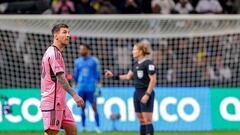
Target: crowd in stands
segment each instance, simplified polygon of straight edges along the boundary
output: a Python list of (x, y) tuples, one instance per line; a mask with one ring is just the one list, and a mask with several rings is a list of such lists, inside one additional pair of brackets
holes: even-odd
[[(240, 75), (238, 70), (240, 67), (240, 34), (227, 34), (220, 36), (193, 37), (179, 38), (164, 38), (148, 39), (152, 45), (153, 53), (152, 57), (158, 68), (158, 86), (233, 86), (240, 86)], [(240, 0), (0, 0), (0, 14), (153, 14), (236, 14), (240, 13)], [(51, 35), (42, 35), (27, 33), (24, 34), (0, 30), (0, 37), (7, 37), (0, 40), (0, 77), (1, 83), (0, 87), (34, 87), (39, 86), (39, 80), (40, 68), (38, 63), (41, 59), (43, 53), (51, 41)], [(102, 69), (111, 68), (111, 70), (118, 72), (126, 72), (132, 65), (133, 60), (131, 54), (132, 46), (135, 41), (134, 39), (129, 39), (93, 38), (86, 38), (93, 47), (93, 55), (99, 58), (102, 63)], [(68, 47), (64, 55), (66, 57), (67, 69), (71, 69), (66, 73), (71, 74), (73, 67), (73, 60), (78, 54), (78, 50), (77, 45)], [(108, 82), (104, 79), (103, 84), (110, 84), (120, 86), (129, 85), (129, 82)], [(87, 40), (82, 37), (78, 37), (76, 41)], [(78, 42), (72, 41), (72, 44), (78, 44)], [(8, 36), (13, 42), (9, 43)]]
[[(198, 37), (172, 38), (151, 38), (146, 40), (151, 43), (152, 51), (152, 58), (157, 68), (157, 86), (217, 86), (240, 87), (240, 74), (239, 70), (240, 66), (240, 34), (229, 34), (227, 35), (221, 35)], [(42, 55), (51, 41), (51, 35), (45, 35), (26, 33), (20, 33), (24, 36), (17, 36), (17, 33), (9, 31), (0, 31), (0, 37), (7, 35), (8, 38), (4, 38), (0, 42), (0, 78), (2, 87), (35, 87), (39, 86), (40, 81), (39, 77), (40, 73), (40, 64)], [(110, 69), (116, 73), (124, 73), (131, 69), (134, 60), (131, 53), (133, 44), (143, 39), (127, 38), (95, 38), (77, 37), (76, 40), (70, 40), (71, 45), (67, 47), (63, 54), (66, 63), (67, 69), (66, 73), (71, 76), (73, 68), (73, 60), (78, 57), (79, 53), (78, 48), (79, 43), (87, 41), (93, 48), (92, 53), (95, 56), (100, 60), (102, 72), (105, 69)], [(103, 78), (103, 85), (120, 86), (130, 86), (132, 82), (108, 80)], [(10, 37), (12, 42), (9, 42)], [(70, 76), (70, 81), (72, 81)]]
[(5, 14), (152, 14), (150, 13), (157, 14), (236, 14), (240, 13), (240, 0), (0, 0), (0, 13)]
[[(153, 54), (151, 56), (157, 68), (158, 83), (157, 84), (161, 86), (237, 86), (236, 81), (237, 83), (240, 76), (238, 70), (240, 66), (239, 62), (240, 58), (240, 34), (235, 34), (231, 35), (214, 36), (198, 37), (174, 38), (169, 38), (147, 39), (151, 45)], [(119, 73), (126, 72), (132, 67), (133, 61), (131, 53), (132, 45), (135, 41), (132, 39), (118, 39), (115, 42), (102, 39), (101, 46), (108, 46), (105, 48), (98, 48), (103, 49), (105, 54), (101, 54), (94, 52), (96, 56), (98, 56), (102, 62), (103, 69), (113, 66), (112, 69)], [(107, 56), (114, 56), (112, 60)]]
[(240, 35), (236, 34), (237, 35), (225, 36), (197, 37), (191, 38), (169, 39), (161, 39), (159, 42), (160, 45), (153, 46), (154, 54), (153, 58), (158, 66), (159, 70), (159, 77), (162, 83), (163, 84), (185, 86), (209, 86), (207, 85), (216, 86), (229, 84), (233, 84), (239, 77), (239, 71), (238, 73), (239, 65), (240, 41)]

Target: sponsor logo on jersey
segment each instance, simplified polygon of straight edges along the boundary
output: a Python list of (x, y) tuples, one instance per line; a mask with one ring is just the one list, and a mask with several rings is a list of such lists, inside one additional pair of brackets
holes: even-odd
[(155, 66), (153, 65), (149, 65), (148, 69), (149, 67), (149, 71), (154, 71), (155, 70)]

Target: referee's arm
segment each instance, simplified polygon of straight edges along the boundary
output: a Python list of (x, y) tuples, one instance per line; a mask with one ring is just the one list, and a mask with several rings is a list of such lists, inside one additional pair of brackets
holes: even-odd
[(149, 75), (149, 77), (150, 81), (146, 92), (150, 94), (151, 94), (156, 83), (156, 73), (152, 75)]
[(128, 80), (132, 79), (133, 75), (133, 73), (130, 69), (127, 74), (120, 75), (116, 74), (113, 74), (112, 71), (108, 70), (105, 70), (105, 77), (110, 78), (111, 78), (119, 80)]
[(132, 79), (133, 73), (130, 69), (127, 74), (119, 75), (119, 79), (122, 80), (128, 80)]

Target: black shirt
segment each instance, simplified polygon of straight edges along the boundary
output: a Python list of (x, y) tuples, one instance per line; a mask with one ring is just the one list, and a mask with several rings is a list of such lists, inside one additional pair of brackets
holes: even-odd
[(138, 90), (142, 91), (146, 91), (148, 87), (150, 80), (149, 75), (152, 75), (156, 73), (156, 69), (155, 66), (152, 61), (148, 59), (145, 59), (142, 61), (135, 62), (132, 70), (134, 75), (133, 76), (135, 89), (138, 91)]

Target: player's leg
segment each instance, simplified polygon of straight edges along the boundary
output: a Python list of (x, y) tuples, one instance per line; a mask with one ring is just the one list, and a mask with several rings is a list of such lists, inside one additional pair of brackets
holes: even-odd
[(49, 129), (47, 130), (45, 130), (44, 135), (57, 135), (58, 133), (58, 131)]
[(145, 122), (143, 116), (141, 112), (136, 112), (136, 115), (138, 119), (140, 126), (140, 135), (145, 135), (146, 130), (145, 126)]
[(141, 114), (141, 110), (140, 101), (138, 95), (135, 91), (134, 93), (134, 97), (133, 102), (134, 100), (134, 106), (135, 112), (139, 122), (140, 126), (140, 131), (139, 129), (140, 135), (145, 135), (145, 125), (142, 113)]
[(65, 135), (77, 135), (77, 130), (76, 125), (67, 125), (63, 126), (64, 129), (65, 131)]
[(154, 113), (150, 112), (143, 112), (141, 113), (143, 120), (143, 122), (145, 125), (153, 123), (152, 122), (152, 114)]
[(48, 111), (44, 112), (43, 110), (42, 114), (43, 118), (44, 130), (44, 134), (47, 135), (56, 135), (59, 131), (61, 127), (61, 126), (63, 111)]
[(138, 119), (140, 125), (145, 125), (145, 122), (143, 116), (141, 112), (136, 112), (136, 115)]
[(91, 91), (87, 92), (87, 99), (90, 103), (93, 110), (95, 114), (95, 118), (97, 127), (99, 127), (99, 115), (97, 110), (96, 99), (94, 96), (94, 91)]
[(142, 104), (141, 102), (141, 108), (143, 120), (145, 122), (143, 122), (145, 126), (144, 126), (146, 134), (149, 135), (153, 135), (154, 133), (154, 129), (152, 123), (153, 106), (154, 104), (154, 97), (155, 95), (153, 91), (147, 103), (146, 104)]
[[(86, 116), (85, 111), (85, 107), (86, 106), (82, 107), (82, 114), (81, 112), (82, 123), (83, 131), (87, 130), (86, 129), (86, 123), (85, 125), (86, 121)], [(86, 103), (85, 100), (84, 102)]]
[(90, 91), (88, 92), (87, 93), (87, 100), (89, 101), (94, 112), (96, 125), (97, 126), (96, 131), (96, 132), (100, 133), (101, 132), (99, 128), (100, 127), (99, 116), (97, 109), (96, 100), (96, 98), (94, 96), (94, 91)]
[[(82, 107), (82, 114), (81, 112), (82, 123), (83, 131), (85, 131), (85, 126), (86, 118), (85, 111), (85, 107), (86, 106)], [(86, 97), (87, 99), (86, 94), (86, 92), (82, 90), (79, 90), (78, 93), (79, 96), (82, 97), (82, 98), (86, 104)]]
[(63, 127), (65, 131), (65, 135), (77, 135), (77, 129), (76, 124), (73, 117), (71, 112), (67, 106), (63, 113), (62, 127)]
[(97, 109), (96, 102), (93, 102), (92, 104), (92, 108), (94, 112), (95, 116), (96, 126), (99, 127), (100, 125), (99, 119), (99, 115)]
[(152, 123), (152, 112), (142, 112), (143, 119), (145, 128), (145, 131), (147, 135), (153, 135), (154, 133), (154, 129)]

